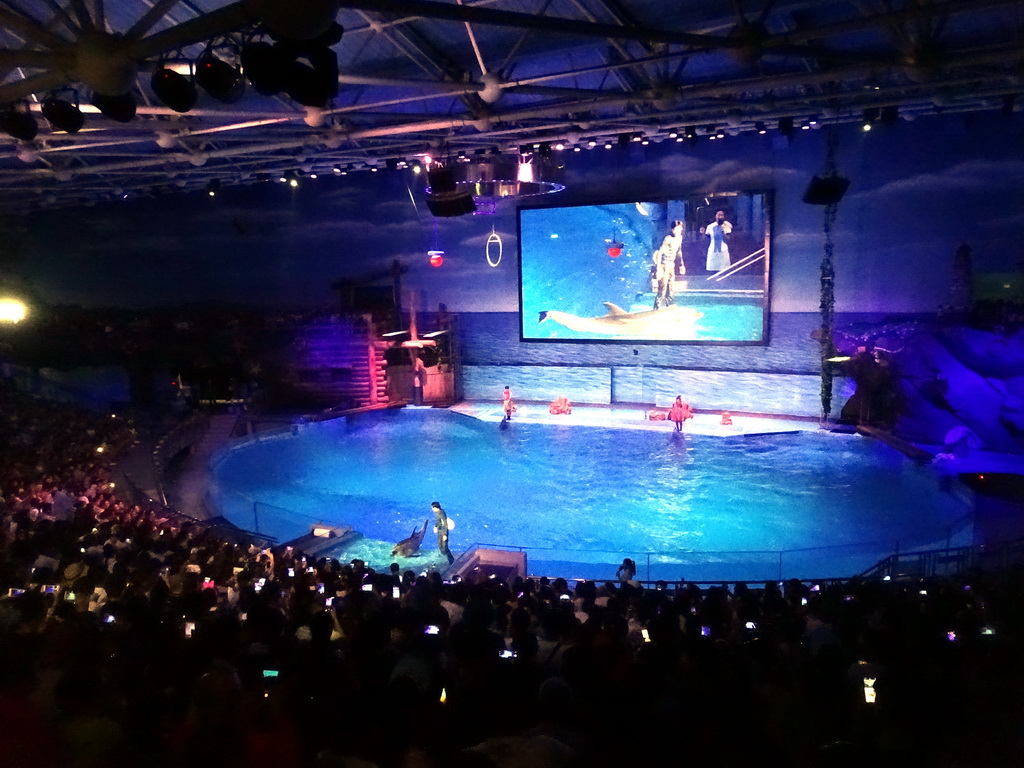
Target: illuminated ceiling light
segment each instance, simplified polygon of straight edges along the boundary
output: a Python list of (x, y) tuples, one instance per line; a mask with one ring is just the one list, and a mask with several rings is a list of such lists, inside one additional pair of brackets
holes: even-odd
[(127, 92), (119, 95), (111, 96), (94, 92), (90, 102), (105, 116), (112, 120), (122, 123), (128, 123), (136, 116), (136, 102), (132, 92)]
[(216, 196), (216, 194), (220, 191), (221, 187), (221, 181), (218, 179), (212, 179), (207, 183), (206, 188), (207, 194), (212, 197)]
[(613, 147), (612, 143), (610, 141), (605, 143), (604, 148), (608, 150), (612, 149)]
[(30, 112), (27, 102), (22, 101), (11, 104), (0, 115), (0, 129), (14, 138), (24, 141), (32, 141), (38, 133), (38, 124)]
[(592, 149), (596, 147), (598, 142), (594, 139), (590, 139), (587, 143), (588, 148)]
[(642, 138), (640, 142), (642, 146), (648, 146), (650, 143), (649, 139), (645, 138)]
[(28, 313), (28, 309), (26, 304), (18, 299), (10, 298), (0, 298), (0, 322), (16, 324), (24, 320)]
[(563, 151), (565, 148), (565, 144), (560, 141), (555, 143), (554, 148), (557, 151)]
[(294, 177), (293, 177), (288, 180), (289, 187), (296, 188), (300, 185), (299, 184), (298, 178)]
[(643, 134), (639, 133), (636, 133), (638, 134), (634, 134), (631, 138), (631, 141), (636, 142), (641, 142), (643, 139)]
[(84, 126), (85, 119), (79, 107), (77, 96), (74, 103), (51, 94), (42, 103), (41, 112), (53, 129), (71, 134), (76, 133)]
[(190, 111), (196, 104), (198, 96), (193, 77), (190, 72), (188, 77), (164, 65), (155, 70), (151, 78), (150, 84), (154, 93), (161, 102), (176, 112), (183, 113)]
[(762, 121), (756, 121), (754, 127), (758, 134), (763, 135), (767, 133), (767, 129), (766, 124)]
[(239, 69), (218, 58), (211, 49), (207, 48), (196, 61), (195, 82), (214, 99), (226, 104), (230, 104), (239, 100), (245, 92), (245, 81)]
[(573, 147), (573, 151), (576, 152), (581, 152), (582, 150), (582, 148), (578, 145), (577, 145)]

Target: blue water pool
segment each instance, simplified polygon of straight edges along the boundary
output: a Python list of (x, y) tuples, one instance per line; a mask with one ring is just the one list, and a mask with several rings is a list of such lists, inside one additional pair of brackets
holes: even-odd
[[(515, 423), (506, 429), (445, 410), (382, 411), (304, 427), (297, 433), (258, 439), (232, 447), (217, 458), (213, 471), (214, 498), (222, 513), (238, 525), (271, 533), (283, 541), (307, 533), (313, 521), (349, 524), (365, 536), (338, 557), (359, 557), (376, 566), (389, 564), (391, 546), (430, 516), (429, 503), (438, 499), (456, 522), (450, 541), (455, 553), (474, 544), (526, 548), (531, 572), (598, 578), (610, 576), (624, 555), (638, 560), (641, 578), (762, 579), (778, 577), (845, 576), (863, 569), (894, 549), (969, 542), (969, 498), (957, 484), (951, 490), (931, 470), (872, 438), (817, 431), (755, 436), (718, 437), (631, 430)], [(442, 564), (429, 529), (421, 555), (399, 563), (416, 571)]]

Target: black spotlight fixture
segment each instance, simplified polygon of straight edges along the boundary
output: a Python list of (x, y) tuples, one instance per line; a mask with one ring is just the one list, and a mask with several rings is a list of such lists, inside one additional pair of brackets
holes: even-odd
[(24, 141), (32, 141), (38, 133), (38, 125), (30, 110), (27, 102), (21, 101), (10, 104), (0, 115), (0, 129), (14, 138)]
[(220, 179), (212, 179), (207, 182), (206, 188), (207, 194), (212, 197), (216, 196), (216, 195), (220, 190), (222, 185)]
[(152, 90), (159, 100), (174, 111), (185, 114), (195, 106), (198, 96), (190, 66), (190, 73), (188, 77), (162, 64), (154, 71), (150, 82)]
[(899, 108), (895, 105), (890, 105), (881, 108), (880, 113), (879, 120), (882, 125), (889, 126), (897, 124), (899, 120)]
[(287, 79), (287, 69), (292, 61), (282, 47), (266, 42), (248, 42), (241, 48), (240, 59), (245, 77), (257, 92), (266, 96), (273, 96), (285, 90)]
[(759, 135), (763, 135), (767, 133), (767, 127), (763, 121), (755, 121), (755, 129)]
[(779, 119), (778, 124), (778, 130), (781, 135), (788, 137), (794, 133), (794, 118), (786, 116)]
[(476, 205), (469, 191), (458, 189), (454, 173), (450, 168), (439, 168), (427, 172), (427, 202), (428, 208), (435, 217), (455, 217), (470, 214), (476, 212)]
[(226, 104), (230, 104), (239, 100), (245, 91), (245, 80), (240, 70), (215, 55), (211, 49), (207, 48), (196, 61), (195, 82), (214, 99)]
[(802, 198), (805, 204), (826, 206), (837, 204), (843, 197), (851, 183), (849, 179), (832, 174), (822, 177), (814, 176), (809, 183)]
[(74, 96), (74, 103), (66, 99), (59, 97), (54, 91), (43, 102), (41, 106), (41, 112), (53, 129), (71, 134), (76, 133), (84, 126), (85, 118), (79, 107), (77, 93)]
[(286, 91), (292, 99), (303, 106), (314, 107), (324, 107), (337, 95), (338, 85), (338, 69), (337, 56), (331, 48), (311, 49), (293, 60), (287, 68), (287, 78)]
[(112, 96), (93, 92), (91, 103), (105, 116), (117, 122), (128, 123), (136, 116), (136, 101), (131, 91), (123, 94)]

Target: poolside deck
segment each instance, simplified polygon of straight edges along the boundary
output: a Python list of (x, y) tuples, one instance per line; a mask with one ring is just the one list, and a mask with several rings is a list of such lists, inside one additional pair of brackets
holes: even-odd
[[(654, 421), (646, 417), (652, 406), (639, 404), (631, 405), (573, 405), (572, 414), (560, 415), (549, 414), (547, 402), (518, 401), (513, 423), (557, 424), (567, 426), (616, 428), (671, 432), (675, 425), (670, 421)], [(684, 433), (724, 437), (814, 431), (822, 428), (817, 420), (802, 417), (732, 412), (733, 425), (721, 425), (721, 411), (707, 412), (695, 411), (694, 418), (684, 422)], [(486, 422), (500, 423), (504, 416), (501, 404), (493, 401), (477, 402), (464, 402), (451, 406), (449, 410)]]

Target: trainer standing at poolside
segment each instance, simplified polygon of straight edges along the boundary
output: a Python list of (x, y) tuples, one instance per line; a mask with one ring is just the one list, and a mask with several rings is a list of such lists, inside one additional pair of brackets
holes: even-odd
[(434, 529), (437, 536), (437, 547), (439, 552), (447, 557), (450, 566), (454, 561), (454, 557), (450, 551), (448, 542), (449, 536), (450, 523), (447, 515), (445, 511), (437, 501), (433, 501), (431, 506), (435, 519), (435, 524)]
[(505, 386), (503, 392), (503, 399), (504, 421), (510, 421), (512, 417), (512, 414), (516, 409), (515, 405), (512, 399), (511, 392), (509, 386)]

